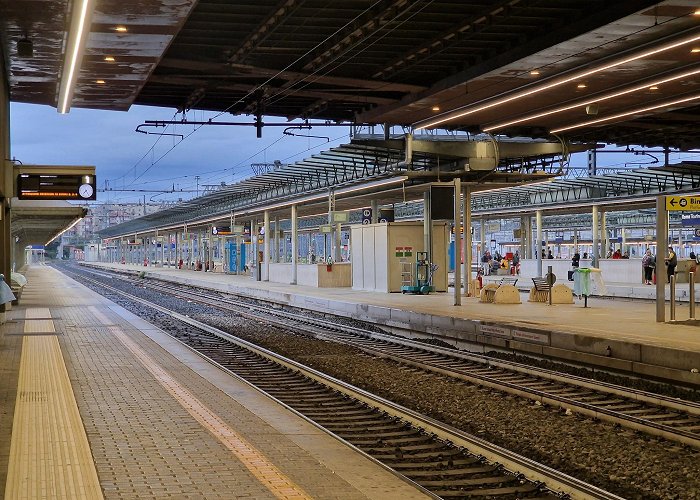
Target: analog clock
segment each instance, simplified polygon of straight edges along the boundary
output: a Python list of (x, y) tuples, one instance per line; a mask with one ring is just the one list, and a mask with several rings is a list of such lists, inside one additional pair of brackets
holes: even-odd
[(94, 190), (93, 186), (89, 184), (82, 184), (79, 188), (79, 194), (82, 198), (87, 199), (91, 198), (93, 196)]

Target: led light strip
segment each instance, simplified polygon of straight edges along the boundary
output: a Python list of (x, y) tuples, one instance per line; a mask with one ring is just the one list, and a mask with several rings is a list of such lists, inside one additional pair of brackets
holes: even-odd
[(679, 47), (700, 40), (700, 35), (694, 35), (694, 36), (651, 50), (623, 59), (619, 60), (591, 70), (576, 73), (569, 77), (546, 84), (541, 85), (531, 89), (516, 93), (510, 96), (479, 106), (471, 108), (469, 107), (464, 111), (441, 118), (428, 120), (427, 122), (416, 124), (415, 129), (419, 130), (427, 128), (488, 109), (547, 90), (566, 84), (609, 69)]
[(604, 122), (618, 119), (623, 117), (646, 112), (691, 101), (700, 99), (700, 94), (696, 94), (696, 95), (689, 97), (672, 101), (666, 102), (652, 106), (642, 108), (638, 108), (627, 112), (621, 113), (608, 117), (574, 124), (549, 131), (551, 134), (588, 126)]
[(668, 78), (651, 82), (618, 92), (611, 94), (589, 99), (578, 103), (558, 108), (544, 112), (530, 115), (507, 122), (500, 123), (482, 128), (486, 133), (497, 129), (501, 129), (512, 125), (566, 111), (611, 99), (617, 97), (642, 90), (648, 89), (650, 86), (661, 85), (673, 81), (695, 75), (700, 74), (700, 69), (687, 72)]
[[(79, 68), (78, 63), (84, 45), (86, 29), (88, 18), (91, 13), (90, 5), (92, 0), (82, 0), (82, 1), (73, 38), (69, 34), (69, 45), (72, 40), (72, 47), (67, 53), (64, 69), (60, 85), (58, 113), (65, 114), (70, 110), (70, 104), (72, 99), (75, 76)], [(75, 23), (75, 17), (74, 16), (72, 27)], [(67, 66), (67, 73), (65, 70)]]

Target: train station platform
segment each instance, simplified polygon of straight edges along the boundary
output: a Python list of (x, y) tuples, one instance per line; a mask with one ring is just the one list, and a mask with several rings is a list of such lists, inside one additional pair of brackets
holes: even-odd
[[(408, 295), (358, 291), (347, 288), (321, 288), (256, 281), (249, 277), (171, 268), (121, 264), (89, 263), (88, 265), (133, 273), (141, 273), (161, 279), (240, 294), (326, 313), (336, 314), (373, 322), (391, 331), (419, 336), (433, 336), (472, 351), (487, 351), (499, 349), (578, 362), (602, 369), (613, 369), (690, 385), (700, 385), (700, 326), (688, 323), (656, 323), (654, 302), (617, 299), (589, 298), (589, 308), (583, 308), (583, 300), (570, 305), (549, 305), (542, 303), (529, 303), (524, 296), (522, 304), (483, 304), (476, 298), (462, 297), (462, 306), (454, 306), (452, 293), (424, 295)], [(688, 318), (688, 303), (676, 306), (678, 319)]]
[(396, 498), (421, 498), (423, 494), (367, 458), (355, 452), (305, 420), (207, 362), (158, 329), (50, 267), (37, 265), (27, 269), (28, 280), (20, 304), (7, 312), (7, 320), (0, 329), (0, 499), (37, 498), (95, 499), (102, 498)]

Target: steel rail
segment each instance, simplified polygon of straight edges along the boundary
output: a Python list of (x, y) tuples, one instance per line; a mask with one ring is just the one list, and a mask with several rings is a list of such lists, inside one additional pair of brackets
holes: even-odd
[[(160, 283), (159, 288), (186, 295), (189, 299), (222, 309), (221, 301), (234, 308), (234, 312), (248, 318), (261, 319), (261, 314), (268, 321), (285, 328), (291, 328), (290, 319), (307, 328), (317, 328), (316, 335), (326, 335), (325, 340), (339, 341), (339, 335), (344, 335), (342, 341), (371, 354), (384, 357), (428, 371), (435, 372), (531, 399), (625, 426), (629, 428), (695, 447), (700, 449), (700, 404), (694, 403), (633, 389), (506, 361), (497, 360), (475, 354), (467, 354), (397, 337), (340, 325), (326, 321), (279, 310), (274, 310), (246, 303), (235, 304), (231, 300), (178, 289), (177, 285)], [(545, 382), (574, 386), (591, 392), (573, 391), (577, 398), (565, 394), (574, 388), (556, 387), (546, 390), (536, 386)], [(449, 366), (456, 359), (471, 361), (486, 367), (491, 373), (478, 373), (478, 367), (468, 366)], [(519, 380), (502, 380), (511, 376), (514, 371), (530, 377)], [(597, 400), (596, 392), (625, 399)], [(415, 358), (422, 356), (416, 352), (423, 353), (427, 352), (439, 357), (428, 360)], [(357, 337), (379, 341), (384, 345), (370, 344), (360, 341)], [(404, 345), (412, 351), (399, 352), (391, 345)], [(657, 421), (676, 423), (680, 427), (674, 427)], [(508, 371), (498, 374), (494, 368)]]
[[(441, 441), (463, 448), (471, 454), (484, 458), (489, 462), (503, 467), (517, 477), (521, 476), (536, 484), (542, 483), (560, 497), (619, 500), (620, 497), (604, 490), (469, 434), (344, 382), (240, 338), (151, 302), (95, 280), (81, 276), (85, 280), (135, 302), (142, 304), (170, 317), (248, 350), (287, 369), (299, 372), (305, 377), (348, 396), (437, 437)], [(336, 434), (339, 440), (347, 441)], [(410, 479), (410, 472), (404, 474)], [(258, 388), (263, 394), (268, 392)], [(327, 429), (328, 433), (335, 434)]]

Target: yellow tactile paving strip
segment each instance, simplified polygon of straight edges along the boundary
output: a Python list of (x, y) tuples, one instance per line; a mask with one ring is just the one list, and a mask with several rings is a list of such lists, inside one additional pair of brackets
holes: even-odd
[[(235, 456), (253, 475), (262, 484), (276, 497), (282, 499), (311, 499), (298, 485), (293, 482), (260, 452), (229, 426), (190, 392), (165, 371), (155, 360), (133, 341), (118, 326), (109, 326), (110, 333), (120, 340), (156, 379), (178, 402), (185, 410), (232, 452)], [(96, 308), (90, 307), (91, 311), (98, 319), (106, 324), (110, 323), (109, 319)]]
[[(4, 499), (99, 499), (103, 498), (95, 466), (57, 338), (53, 335), (29, 336), (23, 339), (7, 479)], [(50, 311), (46, 308), (28, 308), (25, 315), (24, 333), (50, 333), (56, 331), (52, 320), (30, 318), (50, 318)]]

